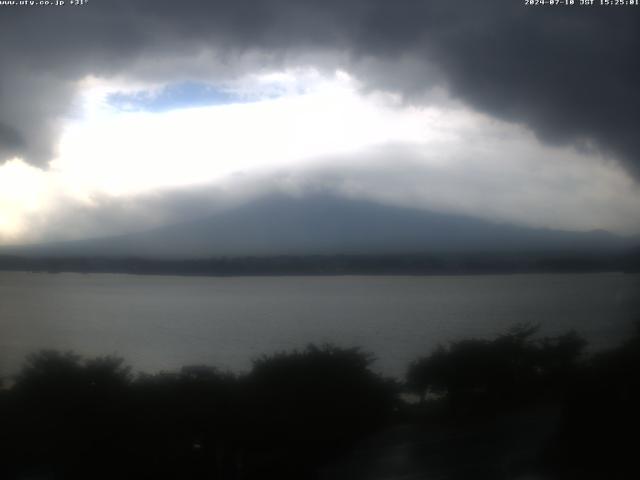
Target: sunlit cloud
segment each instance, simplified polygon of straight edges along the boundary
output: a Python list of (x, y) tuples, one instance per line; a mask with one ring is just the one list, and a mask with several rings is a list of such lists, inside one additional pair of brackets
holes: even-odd
[(20, 239), (28, 227), (24, 220), (33, 214), (47, 209), (47, 202), (50, 198), (50, 194), (53, 190), (50, 176), (40, 169), (27, 164), (16, 157), (0, 166), (0, 241), (8, 242)]
[[(86, 94), (86, 115), (66, 127), (60, 143), (58, 156), (51, 164), (53, 170), (65, 173), (71, 183), (113, 194), (131, 194), (155, 188), (219, 180), (230, 175), (286, 165), (297, 165), (324, 156), (357, 152), (375, 145), (396, 142), (425, 142), (437, 136), (436, 111), (401, 108), (393, 97), (380, 94), (361, 95), (352, 78), (341, 72), (330, 78), (302, 76), (297, 79), (289, 72), (255, 77), (256, 92), (270, 92), (252, 101), (209, 106), (174, 109), (164, 112), (122, 111), (107, 102), (111, 93), (102, 87)], [(273, 99), (271, 91), (278, 86), (282, 87), (281, 94)], [(239, 88), (247, 90), (246, 81), (239, 82)]]
[[(233, 197), (235, 202), (271, 191), (302, 192), (319, 188), (340, 195), (391, 204), (464, 214), (499, 221), (542, 227), (582, 230), (602, 228), (623, 233), (637, 233), (640, 222), (640, 194), (634, 180), (616, 163), (596, 152), (579, 151), (570, 146), (546, 146), (527, 127), (493, 119), (451, 99), (413, 106), (393, 93), (363, 87), (356, 77), (339, 69), (329, 74), (307, 67), (249, 74), (221, 83), (148, 83), (126, 79), (88, 77), (79, 82), (75, 108), (63, 127), (56, 154), (46, 169), (35, 168), (16, 158), (0, 167), (0, 239), (3, 243), (84, 237), (124, 232), (179, 220), (186, 215), (214, 211)], [(182, 206), (173, 209), (171, 197)]]

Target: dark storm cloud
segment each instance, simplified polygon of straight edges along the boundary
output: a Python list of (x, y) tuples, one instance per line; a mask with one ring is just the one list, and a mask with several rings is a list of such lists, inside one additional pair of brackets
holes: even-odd
[(0, 122), (0, 144), (4, 146), (5, 148), (18, 150), (20, 148), (24, 146), (24, 140), (21, 134), (17, 132), (14, 128), (4, 125)]
[(88, 74), (107, 76), (136, 73), (134, 66), (146, 62), (154, 65), (145, 74), (160, 75), (159, 65), (166, 65), (165, 73), (174, 71), (180, 60), (211, 48), (230, 67), (241, 53), (261, 52), (261, 66), (280, 66), (298, 55), (332, 51), (370, 87), (396, 89), (409, 101), (419, 102), (425, 90), (437, 82), (471, 106), (499, 117), (529, 125), (545, 142), (571, 142), (609, 152), (620, 158), (636, 177), (640, 174), (640, 92), (640, 7), (525, 7), (521, 1), (487, 0), (483, 1), (295, 0), (234, 1), (94, 0), (84, 7), (0, 8), (0, 154), (20, 147), (32, 163), (44, 163), (56, 132), (55, 120), (69, 108), (73, 82)]

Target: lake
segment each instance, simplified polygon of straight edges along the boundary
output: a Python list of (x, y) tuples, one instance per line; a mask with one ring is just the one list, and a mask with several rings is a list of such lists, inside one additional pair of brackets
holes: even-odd
[(51, 274), (0, 272), (0, 373), (14, 373), (27, 354), (42, 348), (69, 349), (88, 356), (112, 354), (121, 356), (137, 370), (151, 372), (178, 368), (188, 364), (208, 364), (239, 372), (250, 369), (251, 359), (266, 353), (303, 347), (310, 342), (330, 342), (343, 346), (359, 346), (378, 357), (373, 367), (387, 375), (402, 376), (410, 360), (430, 352), (439, 343), (471, 336), (490, 338), (519, 322), (541, 323), (540, 335), (555, 335), (574, 328), (589, 340), (591, 348), (599, 349), (618, 344), (631, 330), (640, 310), (640, 275), (616, 273), (582, 274), (538, 274), (441, 276), (232, 277), (189, 277), (106, 274)]

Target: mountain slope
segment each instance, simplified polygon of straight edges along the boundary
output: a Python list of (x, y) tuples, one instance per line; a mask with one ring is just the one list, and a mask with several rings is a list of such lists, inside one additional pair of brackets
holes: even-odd
[(189, 258), (229, 255), (332, 254), (367, 254), (445, 252), (592, 252), (597, 253), (615, 251), (626, 246), (625, 240), (603, 231), (587, 232), (568, 232), (543, 229), (535, 229), (495, 223), (463, 216), (437, 213), (416, 209), (395, 207), (328, 196), (311, 196), (300, 198), (281, 196), (270, 196), (234, 209), (199, 220), (157, 228), (146, 232), (108, 238), (47, 244), (16, 248), (1, 253), (60, 256), (127, 256)]

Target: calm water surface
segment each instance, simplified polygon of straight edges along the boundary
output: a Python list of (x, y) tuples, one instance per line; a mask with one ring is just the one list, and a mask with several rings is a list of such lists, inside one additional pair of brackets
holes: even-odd
[(411, 359), (428, 352), (439, 343), (470, 336), (491, 337), (518, 322), (540, 322), (542, 335), (554, 335), (575, 327), (598, 349), (621, 342), (640, 311), (640, 275), (608, 274), (538, 274), (410, 277), (396, 276), (284, 277), (236, 277), (232, 278), (145, 276), (106, 274), (40, 274), (4, 272), (0, 274), (0, 373), (16, 371), (26, 354), (42, 348), (70, 349), (86, 355), (116, 354), (122, 356), (138, 370), (151, 371), (176, 368), (188, 364), (205, 363), (237, 371), (248, 370), (252, 358), (264, 353), (305, 346), (308, 342), (331, 342), (344, 346), (359, 346), (377, 355), (376, 369), (386, 374), (401, 376)]

